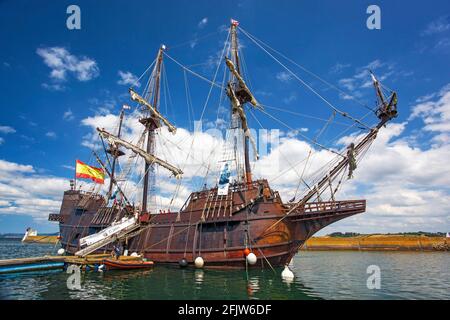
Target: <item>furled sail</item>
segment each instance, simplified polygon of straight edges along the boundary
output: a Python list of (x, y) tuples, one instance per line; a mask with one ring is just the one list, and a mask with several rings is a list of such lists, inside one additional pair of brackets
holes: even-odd
[(140, 104), (145, 106), (159, 119), (168, 127), (169, 132), (175, 134), (177, 129), (174, 125), (173, 125), (163, 116), (147, 101), (137, 93), (131, 88), (129, 89), (130, 95), (132, 100), (137, 102)]
[(228, 83), (227, 91), (227, 95), (228, 95), (231, 101), (233, 109), (233, 113), (237, 113), (241, 121), (243, 131), (246, 136), (249, 137), (250, 142), (251, 142), (254, 153), (256, 160), (260, 159), (259, 158), (259, 155), (257, 151), (256, 143), (254, 139), (251, 134), (248, 124), (246, 116), (243, 108), (233, 89), (232, 88), (230, 83)]
[(248, 87), (242, 77), (238, 72), (234, 64), (229, 58), (225, 57), (227, 67), (228, 67), (231, 73), (235, 76), (238, 81), (241, 88), (241, 89), (245, 91), (249, 98), (249, 102), (255, 107), (257, 107), (262, 108), (259, 104), (256, 99), (250, 91)]
[(183, 171), (179, 169), (165, 161), (158, 158), (150, 154), (138, 147), (113, 135), (102, 129), (97, 128), (97, 130), (101, 136), (108, 140), (112, 144), (117, 144), (121, 145), (126, 148), (131, 150), (145, 159), (146, 162), (150, 164), (156, 163), (161, 166), (172, 172), (177, 179), (181, 178)]

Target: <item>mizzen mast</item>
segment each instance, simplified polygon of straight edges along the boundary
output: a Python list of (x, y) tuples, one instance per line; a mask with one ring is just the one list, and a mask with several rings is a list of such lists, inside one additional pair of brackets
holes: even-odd
[[(118, 148), (115, 144), (110, 144), (109, 148), (107, 151), (113, 158), (113, 159), (111, 167), (111, 171), (110, 182), (108, 192), (108, 200), (111, 196), (114, 183), (114, 178), (115, 174), (116, 164), (118, 157), (123, 156), (125, 153)], [(129, 107), (124, 105), (121, 110), (119, 117), (119, 124), (117, 136), (120, 139), (122, 127), (124, 115), (124, 110)]]

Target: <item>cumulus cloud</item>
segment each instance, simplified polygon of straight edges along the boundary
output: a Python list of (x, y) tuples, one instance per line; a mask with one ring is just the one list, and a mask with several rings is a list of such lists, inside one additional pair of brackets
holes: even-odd
[(76, 56), (72, 54), (64, 47), (45, 47), (41, 48), (38, 48), (36, 52), (43, 60), (46, 65), (51, 69), (49, 77), (57, 84), (42, 84), (46, 88), (56, 90), (62, 90), (64, 87), (59, 83), (67, 81), (67, 75), (71, 75), (80, 81), (88, 81), (98, 76), (99, 74), (99, 69), (96, 61), (91, 58), (83, 56)]
[(282, 82), (287, 82), (291, 80), (292, 78), (291, 74), (285, 71), (282, 71), (276, 74), (276, 79), (277, 79)]
[[(424, 124), (425, 122), (424, 130), (448, 135), (450, 131), (450, 84), (440, 90), (439, 93), (434, 93), (418, 99), (419, 104), (418, 104), (413, 107), (410, 119), (414, 119), (419, 117), (423, 118)], [(432, 100), (430, 99), (437, 97), (437, 100)]]
[(71, 109), (69, 108), (68, 110), (64, 112), (63, 117), (64, 120), (69, 121), (73, 120), (75, 118)]
[(48, 138), (55, 139), (57, 136), (55, 132), (51, 131), (50, 131), (46, 133), (46, 135)]
[(198, 24), (198, 28), (203, 28), (207, 25), (208, 21), (208, 19), (209, 18), (205, 17), (201, 19)]
[(120, 78), (117, 83), (121, 85), (127, 85), (129, 86), (140, 87), (140, 84), (137, 77), (132, 73), (128, 71), (123, 71), (119, 70), (118, 73), (118, 74)]
[(0, 214), (22, 214), (29, 215), (37, 220), (46, 221), (49, 213), (59, 211), (63, 190), (67, 189), (68, 185), (68, 179), (57, 177), (36, 174), (36, 171), (33, 166), (26, 164), (21, 164), (4, 160), (0, 160)]
[(0, 133), (8, 134), (11, 133), (15, 133), (16, 131), (15, 129), (9, 126), (1, 126), (0, 124)]
[(441, 33), (450, 30), (450, 16), (448, 15), (446, 16), (442, 16), (433, 21), (428, 24), (426, 28), (422, 31), (421, 35), (424, 36), (428, 36)]
[(345, 69), (350, 67), (352, 65), (350, 64), (340, 63), (336, 63), (335, 65), (331, 67), (330, 72), (330, 73), (334, 74), (338, 74), (342, 72)]

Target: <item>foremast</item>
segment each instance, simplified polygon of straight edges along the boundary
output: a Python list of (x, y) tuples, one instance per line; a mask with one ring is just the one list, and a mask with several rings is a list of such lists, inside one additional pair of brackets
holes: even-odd
[[(349, 178), (351, 178), (351, 173), (356, 167), (355, 158), (369, 143), (375, 139), (380, 128), (382, 128), (388, 122), (397, 116), (397, 94), (394, 90), (387, 100), (382, 92), (380, 83), (372, 73), (371, 74), (373, 82), (379, 103), (375, 112), (380, 121), (376, 126), (372, 128), (368, 134), (355, 146), (353, 143), (348, 146), (347, 153), (340, 162), (321, 179), (300, 201), (295, 204), (294, 208), (300, 207), (317, 195), (319, 198), (321, 192), (324, 188), (328, 187), (331, 182), (345, 167), (349, 166)], [(293, 208), (289, 211), (290, 213)]]

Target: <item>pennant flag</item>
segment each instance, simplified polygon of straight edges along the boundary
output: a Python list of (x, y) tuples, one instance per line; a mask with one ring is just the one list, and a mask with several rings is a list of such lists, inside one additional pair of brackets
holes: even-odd
[(76, 160), (76, 177), (78, 178), (82, 178), (89, 179), (95, 182), (95, 183), (102, 184), (104, 183), (104, 172), (102, 168), (98, 168), (87, 165), (84, 163), (78, 160)]
[(239, 22), (237, 20), (231, 19), (231, 24), (237, 27), (238, 25), (239, 27)]

